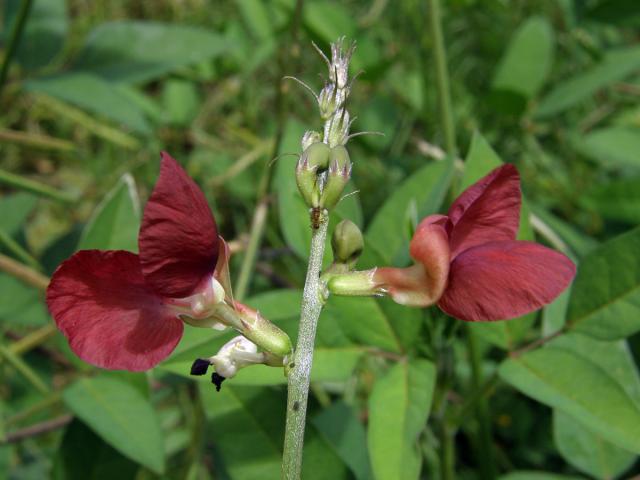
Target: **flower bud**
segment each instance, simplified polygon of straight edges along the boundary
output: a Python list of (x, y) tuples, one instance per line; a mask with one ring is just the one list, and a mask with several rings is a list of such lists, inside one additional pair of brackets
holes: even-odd
[(330, 156), (329, 165), (326, 182), (323, 189), (320, 200), (320, 205), (328, 210), (333, 208), (337, 204), (341, 197), (343, 191), (351, 176), (352, 165), (347, 151), (345, 147), (340, 145), (331, 149)]
[(348, 70), (351, 57), (355, 49), (355, 43), (352, 43), (347, 49), (343, 49), (344, 37), (337, 42), (331, 44), (331, 60), (329, 68), (329, 76), (332, 82), (336, 84), (339, 89), (343, 89), (347, 87), (348, 77)]
[(323, 88), (318, 96), (318, 102), (321, 118), (326, 121), (342, 106), (346, 97), (345, 91), (337, 89), (333, 83), (329, 83)]
[(335, 227), (331, 242), (334, 258), (334, 262), (343, 264), (347, 264), (351, 268), (353, 268), (364, 248), (364, 242), (362, 234), (357, 225), (349, 220), (343, 220)]
[(258, 312), (243, 304), (236, 302), (236, 308), (239, 314), (242, 325), (242, 332), (245, 337), (258, 345), (267, 352), (283, 357), (291, 353), (292, 349), (291, 341), (288, 335), (273, 323), (266, 319)]
[(318, 207), (320, 199), (320, 188), (318, 182), (317, 176), (319, 172), (326, 170), (329, 165), (330, 148), (325, 144), (317, 141), (306, 148), (297, 163), (296, 168), (296, 182), (300, 192), (306, 204), (311, 207)]
[(326, 136), (328, 140), (328, 144), (332, 147), (340, 145), (344, 145), (347, 143), (349, 136), (349, 130), (351, 125), (350, 116), (347, 110), (343, 108), (335, 112), (331, 120), (326, 123)]

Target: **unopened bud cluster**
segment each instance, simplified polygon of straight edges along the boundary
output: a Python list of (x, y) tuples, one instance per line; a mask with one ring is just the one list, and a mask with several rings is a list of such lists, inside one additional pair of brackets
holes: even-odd
[(346, 107), (351, 86), (348, 75), (349, 63), (355, 47), (354, 43), (344, 49), (344, 38), (331, 45), (331, 61), (326, 57), (322, 51), (318, 50), (328, 66), (329, 73), (323, 89), (315, 96), (318, 104), (320, 116), (324, 123), (322, 131), (307, 131), (302, 138), (302, 153), (296, 167), (296, 178), (299, 189), (307, 205), (312, 208), (332, 209), (339, 201), (343, 191), (351, 176), (352, 165), (345, 146), (350, 137), (349, 132), (352, 121)]

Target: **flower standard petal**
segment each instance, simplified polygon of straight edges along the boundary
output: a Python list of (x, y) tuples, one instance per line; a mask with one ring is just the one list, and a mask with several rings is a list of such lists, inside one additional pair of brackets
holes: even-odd
[(520, 217), (521, 197), (519, 174), (513, 165), (507, 164), (495, 169), (463, 192), (450, 207), (448, 214), (453, 226), (450, 231), (450, 245), (453, 258), (469, 248), (491, 241), (515, 240), (518, 230)]
[(102, 368), (138, 371), (150, 369), (170, 354), (182, 336), (183, 322), (162, 303), (161, 298), (146, 285), (140, 266), (138, 255), (124, 251), (82, 250), (78, 252), (60, 265), (53, 275), (47, 291), (47, 305), (58, 327), (67, 338), (72, 350), (85, 361)]
[(159, 178), (145, 209), (139, 239), (140, 261), (145, 279), (160, 295), (174, 298), (185, 297), (192, 293), (214, 270), (218, 258), (219, 250), (217, 228), (213, 216), (202, 191), (173, 158), (163, 151)]
[(562, 254), (532, 242), (518, 241), (491, 242), (464, 251), (452, 262), (448, 286), (437, 304), (441, 309), (453, 317), (469, 321), (490, 321), (514, 318), (533, 311), (554, 300), (570, 283), (575, 275), (576, 269), (572, 261)]

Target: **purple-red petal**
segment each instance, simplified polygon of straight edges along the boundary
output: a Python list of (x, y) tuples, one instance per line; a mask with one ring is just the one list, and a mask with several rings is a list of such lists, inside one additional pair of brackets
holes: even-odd
[(492, 242), (466, 250), (452, 262), (450, 272), (448, 285), (438, 304), (441, 309), (453, 317), (469, 321), (490, 321), (514, 318), (538, 309), (554, 300), (570, 283), (575, 276), (576, 268), (572, 261), (562, 254), (532, 242), (514, 241)]
[(216, 266), (219, 250), (217, 229), (214, 218), (203, 193), (197, 185), (171, 156), (163, 152), (159, 179), (145, 208), (139, 239), (140, 262), (145, 279), (159, 295), (176, 298), (189, 296), (205, 279), (210, 277)]
[(83, 250), (78, 252), (60, 265), (52, 277), (47, 292), (48, 307), (58, 327), (67, 338), (71, 348), (82, 360), (102, 368), (140, 371), (150, 369), (169, 355), (180, 340), (183, 330), (183, 322), (163, 306), (162, 299), (146, 285), (137, 255), (124, 251)]
[(502, 241), (515, 240), (519, 225), (521, 201), (520, 179), (516, 168), (512, 165), (507, 164), (495, 169), (463, 192), (451, 206), (448, 213), (452, 226), (449, 232), (450, 236), (451, 259), (468, 249), (492, 241)]

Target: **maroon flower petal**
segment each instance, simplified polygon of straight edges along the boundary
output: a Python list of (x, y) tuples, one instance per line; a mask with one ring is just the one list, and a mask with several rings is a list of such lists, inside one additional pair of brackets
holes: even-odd
[(419, 225), (410, 243), (410, 255), (424, 267), (425, 278), (423, 288), (430, 299), (432, 304), (440, 298), (446, 286), (450, 265), (450, 254), (449, 239), (445, 227), (450, 220), (444, 215), (432, 215), (425, 218)]
[(102, 368), (138, 371), (150, 369), (169, 355), (180, 340), (183, 330), (182, 321), (164, 307), (161, 300), (145, 283), (137, 254), (124, 251), (83, 250), (78, 252), (60, 265), (53, 275), (47, 291), (47, 305), (58, 327), (67, 338), (72, 350), (85, 361)]
[(213, 216), (202, 191), (173, 158), (163, 151), (159, 178), (145, 209), (139, 239), (140, 261), (145, 279), (161, 296), (176, 298), (189, 296), (206, 277), (210, 277), (216, 265), (219, 250), (217, 228)]
[(438, 304), (441, 309), (453, 317), (469, 321), (490, 321), (514, 318), (538, 309), (556, 298), (570, 283), (575, 275), (576, 267), (565, 255), (532, 242), (516, 241), (503, 242), (492, 242), (467, 250), (459, 255), (451, 264), (448, 286)]
[(519, 174), (513, 165), (507, 164), (497, 168), (464, 191), (452, 205), (448, 213), (452, 226), (450, 233), (450, 245), (453, 258), (469, 248), (492, 241), (515, 240), (519, 225), (521, 201)]

